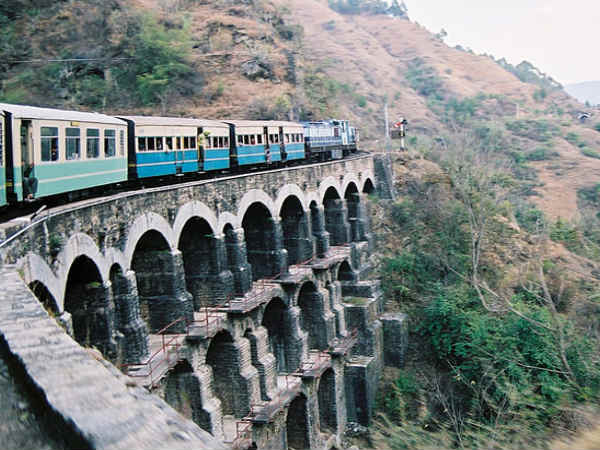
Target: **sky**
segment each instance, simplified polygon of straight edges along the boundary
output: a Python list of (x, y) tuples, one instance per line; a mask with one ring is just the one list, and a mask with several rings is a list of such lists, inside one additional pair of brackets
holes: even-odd
[(436, 34), (443, 28), (448, 34), (445, 42), (452, 46), (459, 44), (472, 49), (477, 54), (485, 53), (493, 55), (497, 59), (504, 56), (512, 65), (527, 60), (562, 84), (568, 84), (586, 81), (600, 80), (600, 0), (404, 0), (411, 20), (420, 24)]

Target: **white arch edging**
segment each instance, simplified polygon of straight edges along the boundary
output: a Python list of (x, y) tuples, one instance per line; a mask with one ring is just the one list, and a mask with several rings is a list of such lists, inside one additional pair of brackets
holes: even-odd
[(176, 235), (166, 219), (156, 213), (150, 212), (136, 218), (134, 222), (128, 231), (127, 240), (124, 251), (125, 259), (127, 262), (127, 269), (130, 270), (135, 249), (140, 239), (146, 232), (154, 230), (158, 232), (164, 237), (172, 251), (177, 248)]

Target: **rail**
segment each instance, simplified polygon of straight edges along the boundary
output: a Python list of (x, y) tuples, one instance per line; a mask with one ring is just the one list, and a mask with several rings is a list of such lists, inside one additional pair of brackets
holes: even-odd
[[(186, 323), (185, 318), (179, 318), (172, 322), (156, 333), (161, 336), (161, 347), (151, 355), (148, 360), (142, 363), (125, 364), (121, 365), (121, 370), (129, 376), (133, 378), (149, 378), (149, 389), (155, 388), (160, 380), (170, 369), (176, 365), (179, 360), (179, 351), (183, 345), (183, 339), (185, 335), (180, 333), (167, 334), (167, 331), (181, 323)], [(173, 361), (170, 357), (173, 353), (176, 355)]]

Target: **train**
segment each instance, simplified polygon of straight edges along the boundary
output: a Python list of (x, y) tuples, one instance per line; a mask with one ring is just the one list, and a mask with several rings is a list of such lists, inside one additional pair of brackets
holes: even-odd
[(346, 120), (333, 119), (307, 122), (243, 120), (215, 120), (188, 118), (141, 116), (111, 116), (94, 112), (73, 111), (0, 103), (0, 208), (32, 202), (42, 199), (66, 195), (74, 198), (90, 191), (148, 180), (175, 181), (180, 177), (237, 173), (258, 169), (278, 168), (294, 164), (340, 159), (358, 151), (359, 131)]

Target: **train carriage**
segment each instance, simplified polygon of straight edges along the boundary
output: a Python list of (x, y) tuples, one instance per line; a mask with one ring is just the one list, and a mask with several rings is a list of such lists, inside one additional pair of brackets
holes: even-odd
[(305, 158), (304, 129), (301, 124), (293, 122), (280, 122), (279, 125), (282, 138), (283, 152), (285, 161), (301, 160)]
[(231, 163), (232, 167), (237, 167), (262, 164), (268, 164), (281, 161), (282, 159), (280, 143), (281, 143), (281, 138), (279, 127), (271, 122), (264, 121), (230, 120), (226, 121), (230, 128), (231, 144)]
[(5, 125), (5, 115), (3, 111), (0, 111), (0, 207), (7, 205), (6, 180), (5, 166), (6, 162), (5, 150), (6, 146)]
[(3, 138), (5, 150), (4, 162), (6, 182), (6, 196), (9, 202), (29, 200), (67, 193), (87, 190), (95, 187), (127, 181), (127, 157), (125, 149), (127, 130), (126, 124), (121, 120), (101, 114), (59, 110), (16, 105), (0, 104), (0, 109), (4, 117)]
[(145, 178), (184, 174), (199, 171), (201, 166), (198, 145), (198, 137), (203, 134), (203, 121), (195, 119), (164, 117), (136, 116), (121, 116), (128, 123), (129, 139), (129, 165), (131, 178)]

